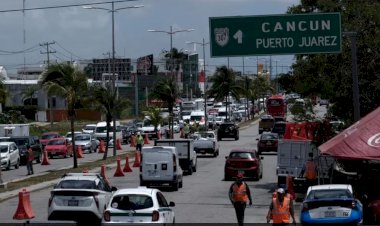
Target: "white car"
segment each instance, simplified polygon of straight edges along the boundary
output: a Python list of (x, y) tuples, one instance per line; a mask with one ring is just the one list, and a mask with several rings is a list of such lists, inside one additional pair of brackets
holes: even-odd
[[(65, 138), (67, 141), (71, 141), (72, 138), (71, 133), (72, 132), (67, 132), (65, 136)], [(78, 134), (82, 134), (82, 132), (78, 131), (74, 131), (74, 137)]]
[(100, 142), (96, 139), (94, 138), (92, 134), (83, 133), (75, 136), (75, 145), (77, 146), (81, 146), (82, 151), (85, 153), (87, 153), (96, 152), (99, 144)]
[(218, 143), (216, 135), (214, 131), (207, 131), (203, 132), (195, 132), (194, 135), (195, 138), (194, 143), (194, 151), (198, 154), (212, 154), (216, 158), (219, 154), (219, 143)]
[(96, 129), (96, 124), (87, 124), (82, 130), (83, 133), (90, 133), (90, 134), (94, 133), (95, 127)]
[(116, 191), (113, 195), (103, 215), (102, 225), (110, 225), (121, 224), (125, 225), (127, 224), (146, 223), (175, 224), (175, 215), (172, 207), (176, 206), (174, 202), (167, 202), (161, 190), (144, 187), (138, 187), (136, 188), (127, 188)]
[(225, 120), (226, 117), (224, 116), (219, 116), (215, 117), (215, 120), (216, 126), (220, 126)]
[(1, 168), (0, 170), (4, 168), (9, 171), (11, 167), (14, 166), (16, 170), (17, 168), (18, 170), (20, 163), (20, 157), (19, 150), (17, 146), (14, 142), (7, 142), (3, 141), (5, 142), (0, 142), (0, 148), (1, 164)]
[(114, 191), (118, 190), (114, 187), (110, 187), (106, 180), (99, 174), (95, 173), (68, 173), (63, 176), (51, 192), (48, 204), (48, 220), (63, 221), (74, 221), (84, 223), (100, 223), (102, 219), (103, 213)]

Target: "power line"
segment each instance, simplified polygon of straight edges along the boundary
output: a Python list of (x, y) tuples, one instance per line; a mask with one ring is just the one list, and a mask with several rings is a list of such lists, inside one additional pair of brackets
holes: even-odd
[(57, 45), (65, 51), (71, 55), (76, 57), (76, 58), (84, 60), (86, 58), (80, 57), (72, 52), (68, 50), (61, 45), (57, 42), (56, 43)]
[(62, 8), (75, 7), (93, 5), (108, 4), (113, 2), (116, 3), (125, 2), (138, 1), (136, 0), (119, 0), (117, 1), (100, 2), (88, 3), (74, 4), (68, 5), (52, 6), (40, 7), (28, 8), (20, 9), (16, 9), (0, 10), (0, 13), (15, 12), (20, 12), (36, 10), (53, 9)]
[(34, 46), (33, 46), (29, 48), (23, 50), (15, 51), (0, 50), (0, 55), (8, 55), (17, 54), (24, 53), (33, 52), (37, 50), (38, 50), (39, 46), (40, 45), (36, 45)]

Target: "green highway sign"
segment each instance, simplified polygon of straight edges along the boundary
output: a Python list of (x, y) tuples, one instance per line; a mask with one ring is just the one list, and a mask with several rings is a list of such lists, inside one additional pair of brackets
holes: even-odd
[(300, 54), (329, 53), (337, 53), (341, 52), (341, 22), (340, 13), (310, 13), (308, 14), (294, 14), (274, 15), (223, 17), (209, 17), (211, 57), (244, 56), (245, 55)]

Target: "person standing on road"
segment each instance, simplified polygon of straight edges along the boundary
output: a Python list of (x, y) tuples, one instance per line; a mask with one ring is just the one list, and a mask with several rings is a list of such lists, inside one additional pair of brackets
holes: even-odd
[(307, 190), (309, 186), (313, 186), (318, 184), (317, 177), (317, 166), (313, 158), (313, 154), (311, 151), (309, 154), (309, 158), (303, 167), (301, 174), (306, 180), (306, 190)]
[(244, 181), (243, 183), (243, 176), (242, 174), (238, 174), (236, 178), (236, 181), (230, 186), (229, 193), (229, 198), (234, 207), (236, 214), (237, 219), (239, 226), (242, 226), (244, 222), (244, 216), (246, 205), (249, 200), (249, 202), (250, 207), (252, 204), (252, 200), (250, 190), (248, 186)]
[(28, 174), (26, 175), (30, 175), (34, 174), (33, 169), (33, 165), (34, 157), (32, 149), (30, 146), (31, 145), (26, 145), (27, 150), (26, 155), (26, 163)]
[(293, 224), (297, 224), (294, 216), (294, 212), (293, 201), (288, 197), (285, 195), (285, 191), (283, 188), (279, 188), (278, 190), (277, 188), (277, 193), (276, 197), (272, 198), (272, 202), (271, 202), (266, 218), (268, 224), (272, 218), (273, 222), (273, 225), (286, 225), (290, 224), (290, 217), (292, 218), (293, 222)]
[(140, 132), (137, 132), (136, 143), (136, 151), (140, 151), (141, 152), (143, 144), (144, 144), (144, 139)]

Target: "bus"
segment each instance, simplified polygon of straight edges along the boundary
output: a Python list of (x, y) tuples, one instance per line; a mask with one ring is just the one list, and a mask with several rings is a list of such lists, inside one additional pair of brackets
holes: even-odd
[(273, 95), (266, 100), (267, 113), (277, 120), (283, 121), (286, 117), (287, 109), (286, 101), (285, 100), (285, 96), (281, 95)]

